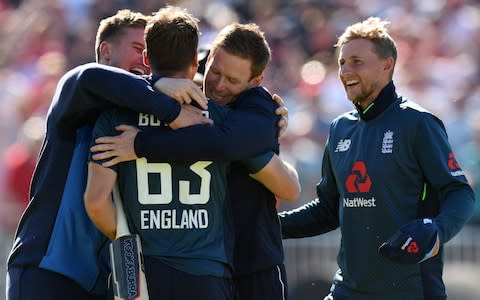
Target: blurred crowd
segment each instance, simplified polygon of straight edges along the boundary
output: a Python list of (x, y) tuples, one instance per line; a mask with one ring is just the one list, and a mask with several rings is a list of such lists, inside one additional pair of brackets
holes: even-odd
[[(219, 29), (233, 21), (258, 23), (265, 33), (272, 49), (272, 61), (267, 70), (265, 86), (282, 96), (290, 112), (288, 133), (281, 141), (281, 156), (295, 165), (299, 171), (303, 191), (299, 201), (290, 205), (296, 206), (315, 197), (315, 185), (320, 177), (322, 155), (330, 121), (339, 114), (352, 108), (338, 80), (334, 45), (337, 37), (347, 25), (373, 15), (390, 20), (390, 30), (398, 45), (399, 55), (394, 79), (399, 93), (412, 99), (435, 113), (444, 121), (452, 146), (476, 193), (480, 194), (480, 2), (473, 0), (427, 0), (423, 1), (369, 0), (278, 0), (264, 1), (242, 0), (192, 0), (188, 1), (169, 1), (168, 3), (185, 7), (201, 20), (201, 46), (206, 49)], [(58, 80), (69, 69), (79, 64), (94, 61), (94, 42), (96, 30), (100, 20), (115, 13), (118, 9), (127, 8), (149, 14), (168, 2), (149, 0), (138, 1), (128, 0), (0, 0), (0, 234), (2, 259), (0, 265), (4, 263), (3, 253), (7, 253), (17, 221), (27, 202), (29, 183), (44, 133), (44, 119)], [(479, 202), (471, 222), (480, 224)]]
[[(201, 46), (206, 48), (220, 28), (234, 21), (258, 23), (265, 33), (272, 49), (272, 61), (267, 70), (265, 85), (268, 89), (282, 96), (290, 112), (288, 133), (281, 141), (281, 156), (295, 165), (299, 171), (303, 191), (299, 201), (290, 205), (296, 206), (315, 197), (315, 185), (320, 177), (322, 155), (330, 121), (339, 114), (352, 108), (337, 77), (337, 67), (334, 44), (338, 35), (350, 24), (370, 16), (379, 16), (390, 21), (390, 33), (397, 41), (399, 53), (394, 79), (399, 93), (410, 98), (436, 114), (444, 121), (452, 146), (476, 193), (480, 193), (480, 2), (475, 0), (427, 0), (423, 1), (369, 0), (278, 0), (264, 1), (242, 0), (139, 1), (127, 0), (0, 0), (0, 229), (0, 235), (10, 238), (21, 212), (27, 201), (29, 181), (43, 137), (45, 117), (58, 80), (69, 68), (94, 60), (95, 33), (100, 20), (115, 13), (118, 9), (127, 8), (149, 14), (167, 3), (185, 7), (201, 20)], [(480, 208), (477, 200), (476, 214), (471, 222), (480, 224)], [(10, 242), (2, 242), (2, 246), (9, 247)]]

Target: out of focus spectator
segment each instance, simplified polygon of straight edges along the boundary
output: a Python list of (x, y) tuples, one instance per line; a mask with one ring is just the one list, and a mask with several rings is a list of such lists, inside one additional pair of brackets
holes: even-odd
[(30, 182), (44, 134), (44, 130), (45, 123), (43, 117), (30, 117), (23, 125), (19, 132), (17, 140), (6, 149), (2, 158), (2, 163), (4, 167), (4, 179), (2, 182), (3, 192), (3, 196), (0, 200), (0, 225), (7, 231), (13, 234), (21, 214), (28, 203)]
[[(480, 2), (471, 0), (420, 1), (369, 1), (367, 6), (363, 1), (319, 1), (307, 0), (258, 2), (250, 0), (230, 1), (223, 0), (207, 1), (175, 0), (173, 4), (184, 6), (201, 19), (202, 35), (202, 46), (207, 46), (218, 29), (233, 21), (258, 23), (264, 31), (272, 47), (272, 61), (266, 75), (265, 85), (284, 98), (291, 112), (290, 128), (282, 142), (282, 154), (301, 169), (300, 176), (305, 185), (300, 201), (308, 201), (314, 193), (311, 182), (319, 177), (320, 154), (327, 135), (326, 131), (331, 118), (348, 108), (345, 96), (338, 87), (336, 62), (333, 45), (337, 36), (345, 25), (373, 14), (392, 21), (391, 32), (398, 42), (401, 59), (397, 62), (396, 87), (403, 94), (419, 100), (420, 104), (436, 113), (445, 121), (454, 149), (459, 149), (470, 140), (472, 129), (465, 121), (473, 108), (478, 111), (478, 93), (474, 90), (479, 84), (480, 53), (477, 48), (480, 42)], [(18, 129), (29, 116), (44, 114), (58, 77), (69, 67), (94, 60), (92, 48), (95, 28), (101, 18), (121, 8), (129, 8), (149, 14), (167, 1), (96, 0), (4, 1), (0, 4), (0, 36), (2, 40), (0, 47), (0, 80), (0, 104), (1, 154), (14, 140)]]
[(478, 201), (478, 197), (480, 194), (480, 111), (478, 110), (468, 116), (468, 124), (472, 130), (471, 135), (471, 140), (466, 143), (461, 145), (458, 152), (458, 159), (462, 162), (466, 175), (472, 186), (477, 197), (474, 214), (470, 222), (480, 225), (480, 201)]
[[(315, 0), (269, 1), (239, 0), (175, 0), (168, 3), (185, 7), (201, 20), (201, 47), (207, 47), (219, 29), (233, 21), (259, 23), (272, 47), (272, 60), (266, 73), (265, 86), (283, 97), (290, 111), (290, 121), (286, 136), (281, 141), (281, 155), (298, 168), (302, 187), (300, 202), (310, 201), (315, 194), (314, 183), (320, 176), (321, 154), (331, 119), (349, 108), (342, 88), (338, 86), (336, 61), (333, 44), (346, 25), (373, 15), (392, 21), (390, 31), (398, 43), (399, 55), (394, 79), (400, 94), (409, 96), (444, 120), (451, 143), (478, 196), (480, 183), (478, 120), (480, 106), (480, 0), (406, 1)], [(13, 156), (9, 161), (22, 161), (21, 151), (7, 150), (15, 148), (24, 123), (33, 116), (44, 117), (58, 78), (68, 69), (79, 64), (94, 61), (93, 43), (99, 20), (124, 7), (150, 14), (168, 1), (148, 0), (137, 1), (129, 0), (0, 0), (0, 113), (0, 157)], [(30, 181), (29, 175), (20, 175), (12, 181), (25, 188)], [(0, 182), (6, 182), (9, 172), (3, 160), (0, 164)], [(480, 204), (477, 200), (477, 208), (473, 223), (480, 224)], [(2, 204), (2, 210), (11, 212), (10, 217), (17, 218), (16, 208), (8, 208)], [(5, 186), (0, 186), (0, 195), (8, 195)], [(4, 290), (0, 285), (0, 299)]]

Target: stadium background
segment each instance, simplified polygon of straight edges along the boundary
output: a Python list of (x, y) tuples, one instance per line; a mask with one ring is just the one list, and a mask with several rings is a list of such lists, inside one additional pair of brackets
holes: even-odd
[[(403, 1), (389, 0), (281, 0), (259, 1), (238, 0), (196, 1), (168, 1), (169, 3), (185, 7), (201, 20), (201, 45), (206, 48), (220, 28), (233, 21), (258, 23), (265, 32), (273, 53), (272, 61), (267, 71), (265, 85), (283, 97), (290, 111), (290, 121), (287, 136), (281, 140), (281, 156), (295, 165), (299, 171), (303, 191), (298, 202), (288, 205), (282, 204), (281, 209), (292, 208), (313, 199), (319, 177), (323, 148), (330, 120), (340, 113), (352, 109), (337, 78), (337, 69), (333, 44), (347, 25), (373, 15), (389, 19), (391, 33), (398, 43), (399, 57), (394, 78), (399, 93), (409, 97), (440, 116), (445, 123), (453, 147), (461, 164), (478, 195), (480, 191), (480, 7), (479, 0), (407, 0)], [(120, 8), (128, 8), (149, 14), (168, 2), (150, 0), (139, 1), (127, 0), (0, 0), (0, 238), (2, 254), (0, 261), (1, 269), (0, 298), (4, 299), (5, 256), (10, 246), (15, 224), (24, 205), (26, 190), (43, 131), (43, 120), (58, 79), (67, 70), (77, 65), (94, 60), (94, 39), (99, 20), (114, 13)], [(285, 241), (287, 269), (292, 300), (320, 299), (325, 294), (336, 266), (335, 257), (338, 246), (338, 231), (320, 237)], [(480, 212), (478, 201), (475, 216), (462, 232), (447, 244), (445, 276), (451, 300), (471, 300), (480, 298), (480, 287), (475, 279), (480, 271), (480, 245), (479, 238)]]

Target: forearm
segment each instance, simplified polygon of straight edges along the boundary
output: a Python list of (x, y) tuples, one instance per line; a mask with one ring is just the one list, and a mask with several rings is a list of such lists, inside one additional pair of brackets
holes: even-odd
[(99, 230), (111, 240), (114, 240), (116, 236), (116, 217), (115, 208), (110, 198), (110, 201), (106, 201), (104, 206), (100, 207), (93, 208), (91, 207), (87, 207), (87, 212), (90, 218)]
[(214, 125), (193, 126), (177, 130), (173, 132), (158, 130), (145, 131), (138, 135), (135, 141), (135, 151), (138, 157), (145, 157), (151, 160), (159, 161), (164, 160), (193, 160), (197, 159), (208, 160), (243, 160), (268, 151), (278, 152), (277, 125), (279, 117), (274, 114), (276, 105), (263, 90), (253, 89), (245, 95), (246, 99), (237, 99), (234, 103), (240, 102), (226, 113), (220, 109), (218, 105), (210, 105), (209, 110), (212, 116), (217, 116)]
[[(196, 159), (207, 160), (242, 160), (270, 150), (275, 147), (272, 137), (272, 132), (267, 130), (254, 130), (250, 131), (246, 130), (242, 133), (234, 133), (227, 129), (219, 127), (206, 125), (198, 125), (180, 129), (173, 132), (155, 129), (138, 133), (134, 145), (137, 157), (145, 157), (153, 161), (186, 160), (192, 160)], [(255, 143), (251, 141), (261, 140), (262, 142)]]
[(442, 203), (439, 215), (435, 218), (435, 222), (439, 230), (439, 237), (442, 244), (445, 243), (451, 239), (457, 234), (472, 215), (474, 210), (474, 204), (475, 200), (473, 192), (469, 187), (459, 189), (449, 192), (445, 197), (445, 199)]
[(109, 168), (105, 168), (98, 164), (91, 162), (88, 165), (88, 172), (87, 183), (84, 195), (84, 203), (86, 211), (92, 221), (98, 228), (102, 232), (109, 238), (113, 240), (116, 234), (116, 216), (114, 204), (113, 205), (111, 194), (116, 178), (116, 172)]
[(260, 182), (279, 198), (285, 200), (292, 201), (297, 199), (300, 193), (301, 188), (299, 183), (298, 174), (294, 167), (286, 162), (281, 160), (278, 156), (274, 155), (268, 163), (260, 170), (249, 176)]
[(168, 123), (174, 120), (178, 115), (180, 111), (180, 105), (173, 99), (157, 91), (153, 90), (147, 80), (117, 68), (109, 67), (96, 64), (90, 64), (76, 70), (66, 77), (61, 97), (62, 102), (69, 102), (62, 106), (61, 120), (67, 123), (74, 122), (92, 114), (116, 106), (126, 107), (139, 112), (151, 113), (158, 117), (159, 119)]
[(298, 238), (309, 237), (328, 232), (335, 229), (339, 226), (338, 219), (334, 217), (329, 213), (324, 213), (323, 211), (322, 205), (318, 199), (316, 199), (298, 208), (288, 211), (284, 211), (279, 213), (282, 231), (282, 236), (284, 239), (291, 238)]

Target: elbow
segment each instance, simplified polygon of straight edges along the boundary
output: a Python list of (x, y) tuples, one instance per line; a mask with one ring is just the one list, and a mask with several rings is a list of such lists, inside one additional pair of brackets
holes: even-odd
[(95, 220), (97, 216), (101, 216), (102, 215), (104, 199), (102, 199), (102, 198), (87, 191), (84, 195), (84, 201), (85, 209), (87, 213), (92, 220), (93, 221)]
[(282, 192), (282, 195), (276, 195), (278, 196), (283, 200), (291, 202), (296, 200), (300, 197), (301, 189), (299, 182), (295, 182), (297, 183), (287, 188)]

